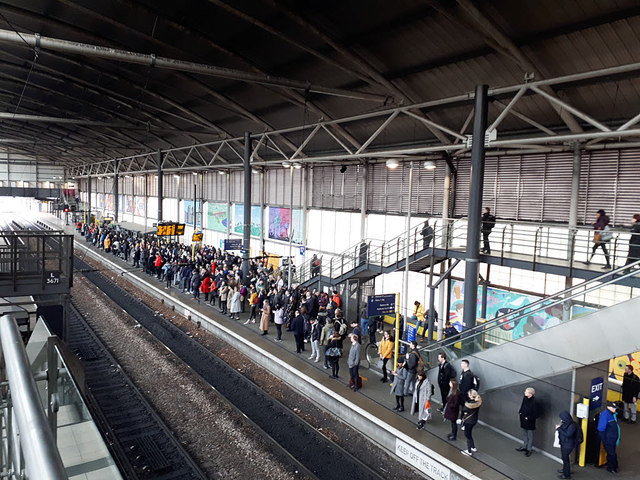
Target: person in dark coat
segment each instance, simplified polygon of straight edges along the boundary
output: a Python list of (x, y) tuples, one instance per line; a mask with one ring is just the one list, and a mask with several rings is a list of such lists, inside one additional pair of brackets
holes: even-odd
[(628, 423), (636, 423), (637, 401), (640, 390), (640, 380), (636, 374), (634, 374), (634, 369), (632, 365), (626, 365), (623, 377), (622, 390), (622, 400), (624, 403), (624, 421)]
[(482, 399), (476, 390), (472, 389), (467, 392), (467, 398), (462, 407), (462, 414), (460, 420), (461, 427), (464, 431), (467, 442), (467, 449), (460, 452), (471, 457), (477, 450), (474, 440), (472, 436), (473, 427), (478, 423), (479, 411), (482, 404)]
[(452, 365), (448, 362), (444, 353), (440, 353), (438, 356), (438, 363), (439, 361), (437, 382), (441, 393), (442, 403), (442, 408), (440, 411), (444, 410), (446, 405), (447, 399), (449, 395), (450, 383), (451, 380), (456, 378), (456, 372)]
[(495, 226), (496, 221), (496, 217), (491, 214), (489, 207), (484, 207), (481, 219), (481, 230), (483, 241), (483, 245), (482, 252), (489, 254), (491, 253), (489, 238), (492, 230)]
[(434, 232), (433, 228), (429, 225), (428, 220), (426, 220), (421, 230), (421, 234), (423, 241), (423, 249), (425, 249), (429, 248), (434, 236)]
[(607, 471), (611, 473), (618, 473), (619, 470), (616, 449), (620, 440), (620, 428), (617, 422), (617, 405), (613, 402), (608, 402), (606, 409), (602, 411), (600, 415), (597, 429), (599, 437), (607, 454)]
[(611, 239), (610, 235), (607, 240), (607, 238), (603, 236), (610, 222), (610, 220), (603, 209), (597, 211), (597, 217), (596, 222), (593, 223), (594, 235), (594, 242), (589, 259), (585, 262), (588, 266), (593, 258), (598, 247), (601, 247), (605, 257), (606, 263), (604, 269), (610, 269), (611, 267), (609, 253), (607, 249), (607, 245)]
[(630, 233), (628, 256), (625, 265), (628, 265), (640, 259), (640, 214), (634, 214), (632, 219), (633, 221)]
[(449, 383), (450, 387), (450, 393), (447, 398), (444, 409), (444, 418), (451, 422), (451, 433), (446, 437), (450, 440), (456, 440), (458, 427), (457, 422), (459, 415), (460, 407), (463, 402), (463, 396), (458, 387), (458, 382), (452, 378)]
[(531, 456), (533, 443), (533, 435), (535, 428), (535, 424), (536, 420), (539, 415), (537, 404), (534, 396), (535, 394), (535, 389), (529, 386), (525, 391), (521, 406), (519, 411), (520, 425), (523, 432), (523, 445), (515, 450), (524, 452), (527, 457)]
[(306, 320), (307, 311), (305, 306), (303, 305), (300, 310), (300, 314), (294, 318), (291, 324), (291, 329), (293, 333), (295, 339), (296, 345), (296, 353), (300, 353), (304, 351), (304, 327)]
[(568, 411), (563, 411), (560, 415), (561, 423), (555, 426), (558, 433), (563, 464), (563, 468), (558, 478), (563, 479), (571, 479), (570, 456), (576, 446), (577, 426)]

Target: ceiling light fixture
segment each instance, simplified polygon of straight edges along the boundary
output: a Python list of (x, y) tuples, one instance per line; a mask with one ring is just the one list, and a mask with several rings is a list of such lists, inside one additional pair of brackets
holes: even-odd
[(198, 173), (194, 171), (194, 172), (191, 173), (195, 176), (199, 175), (198, 174)]
[(390, 169), (394, 169), (398, 167), (399, 165), (399, 163), (397, 159), (388, 159), (386, 162), (386, 167)]
[(221, 170), (217, 172), (221, 175), (224, 175), (225, 173), (226, 172)]
[(436, 162), (433, 160), (425, 160), (423, 164), (424, 169), (428, 169), (432, 170), (436, 168)]
[(302, 164), (301, 164), (297, 162), (293, 163), (292, 166), (296, 169), (300, 169), (302, 168)]
[(284, 161), (283, 160), (282, 165), (285, 168), (289, 168), (291, 165), (292, 164), (288, 161)]

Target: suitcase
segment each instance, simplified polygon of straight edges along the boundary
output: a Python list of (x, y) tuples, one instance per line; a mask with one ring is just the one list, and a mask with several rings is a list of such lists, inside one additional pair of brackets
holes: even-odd
[[(358, 384), (357, 388), (359, 389), (362, 388), (362, 378), (360, 375), (358, 378)], [(354, 383), (353, 379), (350, 378), (349, 383), (349, 387), (352, 388), (354, 387)]]

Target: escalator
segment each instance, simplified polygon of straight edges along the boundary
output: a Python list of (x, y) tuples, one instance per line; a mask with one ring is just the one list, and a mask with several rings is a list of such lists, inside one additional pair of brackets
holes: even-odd
[[(467, 358), (471, 362), (473, 372), (481, 378), (483, 392), (557, 375), (613, 358), (617, 352), (640, 351), (640, 336), (634, 334), (637, 324), (637, 313), (640, 309), (640, 295), (631, 288), (629, 298), (621, 302), (615, 295), (607, 300), (604, 288), (628, 279), (640, 277), (640, 270), (627, 271), (625, 266), (591, 280), (579, 284), (504, 315), (495, 318), (470, 330), (462, 332), (454, 343), (451, 339), (433, 343), (419, 350), (422, 358), (432, 366), (437, 366), (437, 353), (444, 352), (449, 359)], [(574, 304), (588, 304), (595, 309), (592, 313), (579, 316), (570, 314)], [(553, 312), (557, 320), (541, 325), (536, 321), (536, 314)], [(432, 379), (437, 375), (437, 368), (432, 368), (429, 374)], [(515, 328), (520, 324), (532, 325), (534, 328)], [(594, 306), (594, 299), (600, 299), (599, 306)], [(628, 267), (638, 267), (639, 260)]]

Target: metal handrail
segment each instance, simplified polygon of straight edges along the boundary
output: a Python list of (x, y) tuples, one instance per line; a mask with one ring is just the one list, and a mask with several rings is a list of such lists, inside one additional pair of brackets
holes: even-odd
[[(638, 275), (640, 273), (632, 271), (618, 275), (626, 270), (631, 269), (640, 265), (640, 260), (638, 260), (628, 265), (622, 266), (617, 269), (603, 274), (590, 280), (568, 288), (549, 296), (543, 298), (503, 315), (496, 317), (489, 321), (468, 330), (460, 332), (461, 337), (465, 340), (472, 338), (498, 327), (503, 324), (516, 319), (524, 314), (529, 315), (539, 311), (559, 304), (614, 283), (618, 283), (621, 280)], [(418, 350), (429, 352), (440, 348), (451, 340), (447, 339), (443, 339), (421, 348)], [(583, 287), (595, 283), (600, 283), (586, 289)], [(553, 297), (560, 297), (559, 299), (548, 303)], [(608, 281), (602, 282), (606, 277), (612, 277)], [(576, 293), (570, 293), (578, 289), (582, 290)], [(531, 310), (532, 307), (536, 307), (535, 309)]]
[(25, 460), (25, 467), (29, 478), (33, 480), (62, 480), (68, 478), (47, 419), (42, 408), (37, 388), (30, 367), (22, 339), (15, 320), (12, 315), (5, 314), (0, 317), (0, 339), (13, 406), (13, 412), (18, 423), (20, 442)]

